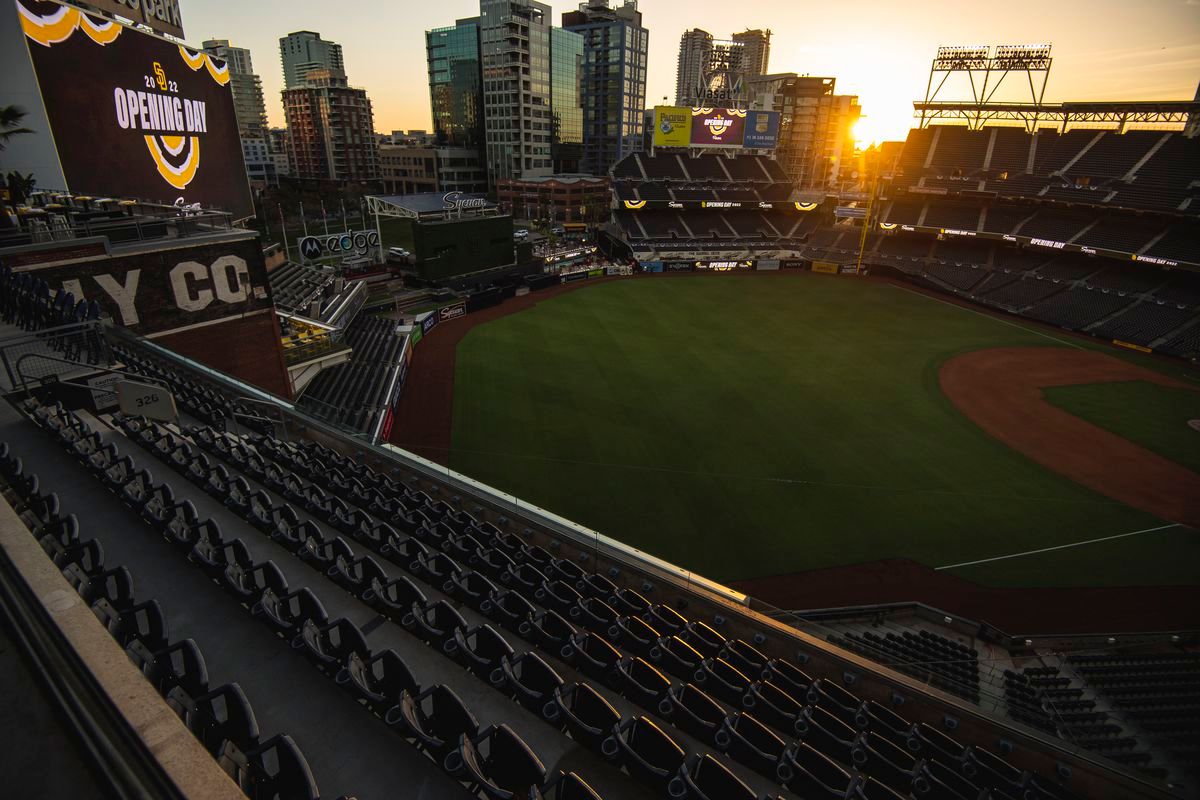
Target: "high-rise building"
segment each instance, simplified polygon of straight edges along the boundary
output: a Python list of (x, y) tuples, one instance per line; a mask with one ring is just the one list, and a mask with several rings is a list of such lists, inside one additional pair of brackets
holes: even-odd
[(277, 176), (291, 176), (290, 138), (286, 128), (269, 128), (268, 133), (269, 144), (275, 164)]
[(320, 34), (312, 31), (297, 31), (279, 39), (281, 58), (286, 89), (302, 86), (307, 75), (311, 70), (334, 70), (344, 72), (345, 68), (341, 45), (321, 38)]
[(484, 150), (485, 140), (480, 43), (479, 17), (459, 19), (454, 26), (434, 29), (426, 32), (426, 45), (436, 163), (440, 186), (447, 190), (477, 193), (486, 191), (487, 185)]
[(551, 73), (551, 154), (553, 173), (579, 173), (585, 153), (584, 104), (580, 76), (584, 55), (585, 44), (584, 37), (577, 33), (556, 27), (551, 29), (550, 69)]
[(254, 72), (250, 52), (247, 48), (234, 47), (226, 39), (212, 39), (202, 43), (203, 50), (227, 62), (230, 78), (229, 83), (248, 176), (252, 184), (259, 187), (277, 184), (277, 170), (268, 135), (268, 127), (261, 78)]
[(831, 189), (846, 181), (854, 163), (855, 144), (852, 129), (861, 112), (856, 95), (835, 95), (835, 78), (800, 76), (794, 73), (779, 73), (760, 76), (747, 80), (751, 108), (781, 112), (780, 129), (776, 157), (796, 187), (802, 189)]
[(282, 91), (283, 100), (288, 129), (292, 175), (301, 179), (363, 182), (377, 180), (380, 176), (378, 149), (374, 133), (372, 106), (365, 89), (349, 87), (345, 73), (338, 69), (313, 69), (308, 71), (302, 84)]
[(759, 29), (749, 29), (740, 33), (734, 33), (731, 38), (733, 42), (741, 46), (742, 51), (741, 62), (743, 74), (747, 79), (768, 73), (771, 31)]
[(675, 102), (677, 106), (693, 106), (701, 81), (701, 76), (707, 68), (711, 57), (714, 39), (713, 35), (699, 28), (685, 31), (681, 36), (677, 65), (677, 76)]
[[(581, 80), (583, 116), (583, 171), (598, 175), (606, 174), (613, 164), (628, 154), (641, 149), (645, 100), (649, 32), (644, 28), (636, 0), (626, 0), (618, 7), (611, 7), (609, 0), (589, 0), (580, 4), (577, 10), (562, 14), (563, 28), (580, 34), (584, 40)], [(554, 64), (557, 80), (560, 64)]]
[(490, 185), (494, 186), (499, 179), (543, 176), (552, 174), (550, 84), (550, 6), (535, 0), (480, 0), (480, 34), (486, 162)]
[[(766, 73), (769, 61), (771, 30), (754, 29), (735, 34), (728, 40), (716, 40), (712, 34), (700, 29), (684, 31), (681, 37), (677, 65), (676, 106), (697, 105), (704, 90), (722, 93), (715, 96), (722, 97), (730, 93), (737, 97), (746, 97), (744, 81)], [(735, 85), (735, 81), (742, 81), (742, 86)]]
[(427, 61), (433, 123), (433, 132), (437, 146), (470, 147), (482, 148), (484, 141), (484, 124), (481, 84), (482, 76), (479, 35), (479, 17), (458, 20), (454, 26), (434, 29), (426, 32)]

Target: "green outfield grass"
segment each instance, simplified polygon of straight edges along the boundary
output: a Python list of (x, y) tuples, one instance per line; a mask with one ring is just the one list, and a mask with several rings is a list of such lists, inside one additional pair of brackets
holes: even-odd
[[(985, 435), (939, 392), (938, 365), (961, 352), (1000, 346), (1077, 346), (899, 288), (849, 279), (802, 276), (720, 276), (622, 281), (583, 288), (476, 328), (458, 345), (451, 466), (478, 479), (714, 579), (733, 580), (897, 557), (939, 566), (1149, 528), (1162, 522), (1061, 478)], [(963, 577), (995, 585), (1140, 585), (1195, 582), (1196, 547), (1183, 537), (1150, 535), (1121, 540), (1118, 559), (1073, 550), (1054, 558), (1028, 557), (968, 568)]]
[(1049, 402), (1106, 430), (1115, 433), (1200, 474), (1200, 432), (1187, 427), (1188, 420), (1200, 419), (1200, 391), (1168, 387), (1140, 381), (1121, 382), (1046, 388), (1045, 394)]

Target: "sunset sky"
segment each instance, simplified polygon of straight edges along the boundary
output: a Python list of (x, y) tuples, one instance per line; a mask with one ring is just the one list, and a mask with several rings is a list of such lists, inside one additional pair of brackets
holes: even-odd
[[(956, 0), (858, 0), (854, 2), (803, 3), (792, 0), (739, 0), (730, 3), (687, 0), (641, 0), (640, 6), (651, 37), (647, 106), (673, 98), (678, 40), (685, 28), (700, 27), (720, 37), (748, 28), (764, 27), (773, 30), (770, 70), (836, 77), (838, 93), (858, 94), (866, 118), (856, 131), (862, 140), (903, 139), (911, 125), (912, 101), (924, 95), (930, 59), (938, 45), (1053, 43), (1055, 56), (1046, 100), (1124, 100), (1191, 99), (1200, 80), (1200, 0), (1007, 0), (1001, 3), (963, 3)], [(263, 82), (271, 124), (283, 126), (278, 38), (294, 30), (309, 29), (342, 44), (350, 83), (367, 89), (373, 104), (377, 132), (431, 128), (423, 32), (478, 13), (478, 0), (339, 2), (324, 0), (180, 0), (187, 40), (195, 45), (208, 38), (229, 38), (234, 45), (249, 48)], [(555, 25), (563, 13), (579, 3), (552, 1)], [(1011, 75), (1012, 99), (1027, 99), (1029, 89), (1016, 81)], [(942, 97), (960, 97), (967, 87), (947, 85)]]

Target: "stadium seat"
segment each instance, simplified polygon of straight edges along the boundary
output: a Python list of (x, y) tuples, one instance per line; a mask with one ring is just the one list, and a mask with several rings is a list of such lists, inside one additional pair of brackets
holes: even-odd
[(516, 797), (535, 795), (547, 781), (547, 770), (535, 753), (506, 723), (489, 727), (474, 737), (461, 735), (458, 748), (447, 754), (443, 761), (447, 773), (464, 780), (470, 791), (498, 800), (511, 800)]
[(611, 734), (622, 718), (619, 712), (597, 691), (589, 683), (577, 682), (556, 688), (541, 716), (563, 725), (575, 740), (594, 750), (600, 750), (602, 741)]
[(669, 673), (686, 680), (695, 675), (703, 659), (701, 655), (686, 642), (677, 636), (663, 636), (650, 652), (649, 657), (652, 662)]
[(290, 736), (280, 734), (250, 751), (239, 751), (227, 746), (219, 759), (224, 770), (231, 775), (242, 791), (250, 798), (290, 798), (296, 800), (318, 800), (319, 794), (315, 779), (306, 760)]
[(610, 736), (603, 740), (601, 747), (604, 757), (622, 764), (633, 775), (665, 792), (668, 784), (685, 762), (685, 753), (678, 744), (648, 717), (640, 716), (627, 719), (615, 726)]
[(324, 672), (334, 676), (353, 653), (364, 658), (370, 658), (371, 651), (361, 630), (351, 621), (343, 617), (326, 624), (319, 624), (311, 620), (304, 622), (299, 633), (292, 643), (293, 647), (300, 650)]
[(420, 693), (420, 687), (407, 664), (393, 649), (387, 649), (373, 655), (366, 655), (360, 652), (351, 652), (347, 658), (344, 666), (336, 674), (337, 683), (350, 691), (361, 702), (381, 717), (391, 708), (399, 704), (403, 692)]
[(479, 610), (488, 618), (496, 621), (507, 629), (516, 631), (524, 635), (528, 632), (527, 625), (532, 627), (532, 618), (538, 614), (537, 608), (520, 592), (514, 589), (497, 590), (488, 598), (480, 601)]
[(713, 740), (718, 748), (736, 760), (760, 773), (773, 778), (777, 777), (779, 765), (784, 756), (787, 746), (786, 742), (747, 712), (736, 712), (727, 716), (715, 734)]
[(749, 678), (728, 662), (720, 658), (709, 658), (702, 663), (692, 679), (696, 684), (715, 697), (736, 707), (740, 705), (752, 682)]
[(428, 643), (441, 648), (448, 642), (453, 640), (455, 631), (466, 627), (466, 623), (462, 616), (445, 600), (431, 601), (424, 606), (416, 607), (402, 618), (402, 624)]
[(604, 800), (582, 777), (574, 772), (564, 773), (560, 772), (559, 777), (549, 782), (541, 791), (541, 795), (544, 800)]
[(474, 674), (497, 685), (503, 682), (504, 676), (501, 666), (503, 659), (514, 656), (514, 651), (510, 643), (489, 624), (458, 627), (453, 633), (453, 638), (446, 640), (443, 644), (443, 650), (464, 665)]
[(715, 741), (715, 735), (726, 720), (727, 714), (720, 705), (700, 689), (688, 682), (671, 688), (656, 708), (660, 716), (703, 742), (710, 744)]
[(661, 637), (660, 633), (639, 617), (633, 616), (624, 616), (616, 620), (607, 630), (610, 641), (627, 651), (643, 657), (648, 657), (651, 650)]
[(789, 694), (768, 681), (759, 681), (752, 684), (743, 700), (743, 706), (759, 719), (790, 738), (797, 733), (797, 724), (804, 707)]
[(401, 695), (400, 702), (385, 713), (385, 721), (388, 725), (399, 728), (423, 751), (429, 754), (440, 763), (448, 753), (457, 748), (461, 737), (473, 738), (479, 734), (479, 725), (474, 716), (452, 690), (443, 684), (436, 684), (416, 694), (405, 690)]
[(680, 769), (678, 775), (668, 784), (668, 795), (672, 798), (696, 798), (700, 800), (757, 800), (757, 795), (747, 785), (709, 754), (698, 755), (692, 754)]
[(530, 651), (520, 655), (503, 657), (500, 665), (503, 681), (493, 680), (493, 684), (502, 688), (517, 700), (520, 704), (536, 714), (543, 715), (552, 708), (554, 714), (558, 713), (553, 701), (555, 694), (564, 684), (562, 677), (535, 651)]
[(588, 676), (606, 683), (613, 683), (618, 665), (621, 660), (621, 653), (604, 639), (591, 631), (584, 631), (573, 635), (561, 649), (562, 658), (578, 668)]
[(798, 743), (787, 750), (778, 770), (778, 778), (789, 789), (806, 798), (826, 798), (844, 800), (853, 786), (853, 779), (849, 773), (828, 757), (806, 743)]

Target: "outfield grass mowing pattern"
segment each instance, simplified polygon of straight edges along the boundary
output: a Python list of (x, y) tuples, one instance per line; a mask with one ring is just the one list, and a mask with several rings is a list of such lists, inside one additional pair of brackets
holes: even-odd
[[(987, 436), (953, 407), (938, 388), (938, 366), (957, 353), (1002, 346), (1057, 346), (1044, 336), (883, 284), (840, 278), (781, 276), (693, 277), (622, 281), (584, 288), (473, 329), (458, 346), (455, 384), (452, 467), (630, 544), (719, 580), (735, 580), (902, 556), (935, 567), (1161, 525), (1160, 520), (1067, 481)], [(1122, 541), (1120, 559), (1096, 558), (1071, 549), (1075, 556), (1017, 559), (969, 568), (969, 578), (998, 586), (1119, 585), (1195, 582), (1189, 567), (1174, 565), (1180, 537), (1151, 536)]]

